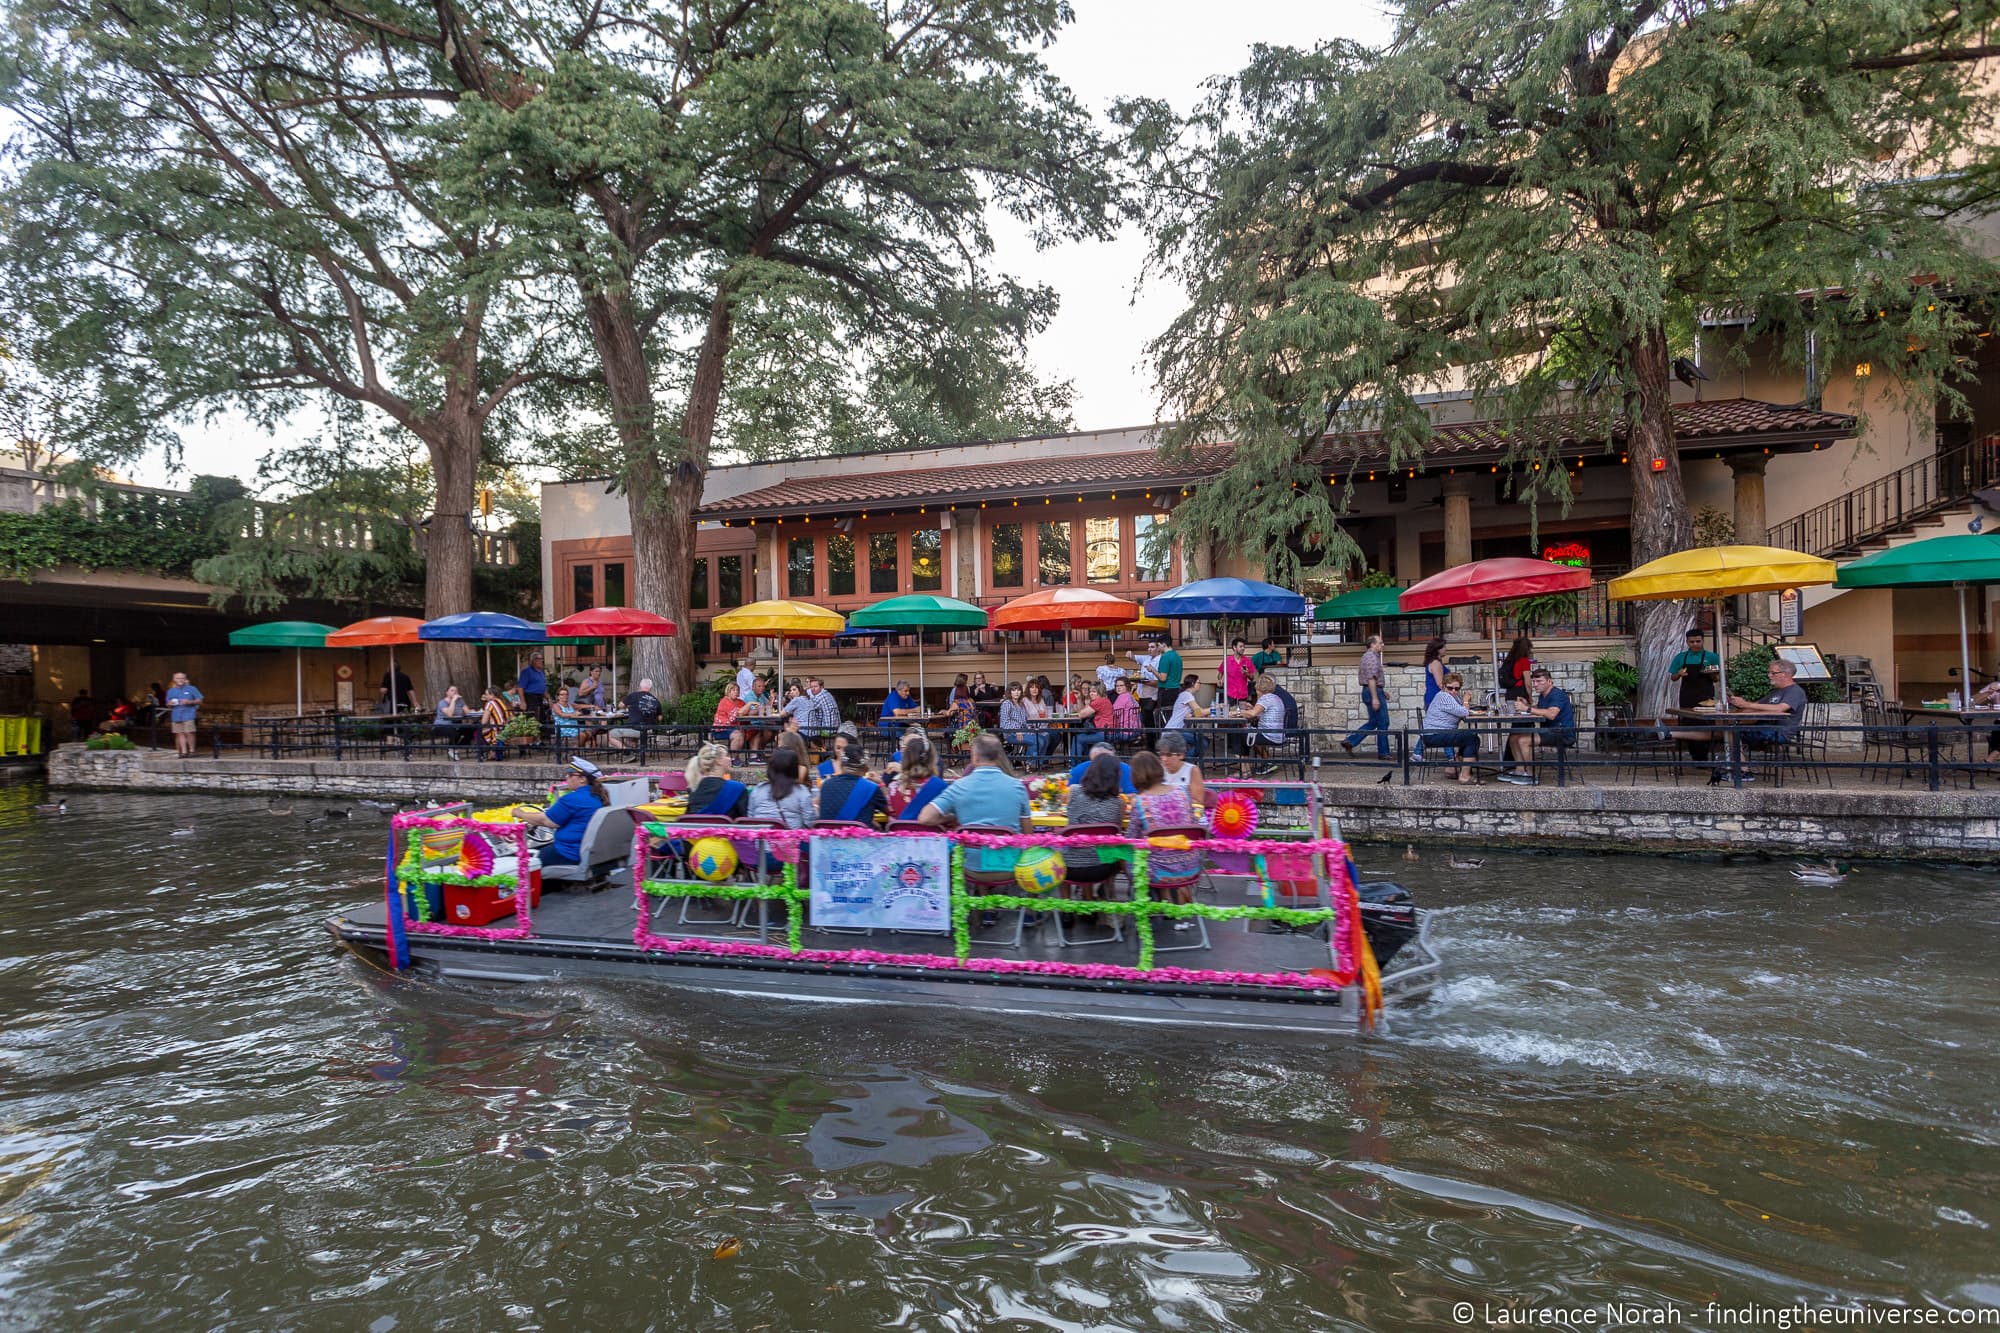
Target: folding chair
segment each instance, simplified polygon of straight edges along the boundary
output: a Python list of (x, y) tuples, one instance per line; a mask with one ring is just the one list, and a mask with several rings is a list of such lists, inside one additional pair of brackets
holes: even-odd
[[(1061, 911), (1052, 912), (1059, 947), (1085, 947), (1122, 941), (1122, 924), (1117, 916), (1113, 916), (1109, 935), (1070, 938), (1065, 931), (1065, 918), (1068, 914)], [(1100, 853), (1100, 862), (1112, 866), (1112, 874), (1097, 880), (1078, 880), (1066, 877), (1060, 891), (1066, 899), (1081, 901), (1094, 895), (1097, 890), (1110, 884), (1116, 877), (1118, 861), (1103, 861), (1102, 852), (1108, 849), (1097, 849)], [(1111, 824), (1076, 824), (1062, 830), (1067, 835), (1119, 836), (1122, 830)], [(1072, 893), (1071, 889), (1088, 891), (1084, 893)]]
[[(1189, 888), (1191, 901), (1198, 897), (1193, 891), (1207, 875), (1205, 858), (1199, 858), (1191, 872), (1169, 876), (1149, 874), (1148, 891), (1155, 894), (1160, 890), (1173, 891)], [(1199, 825), (1161, 827), (1148, 830), (1147, 837), (1155, 839), (1179, 836), (1196, 840), (1211, 837), (1209, 830)], [(1185, 945), (1154, 945), (1154, 953), (1212, 948), (1205, 917), (1195, 916), (1193, 920), (1200, 936), (1198, 942)]]
[[(1019, 889), (1012, 865), (1004, 869), (976, 868), (972, 861), (987, 849), (965, 846), (963, 853), (966, 862), (963, 873), (964, 882), (973, 892), (1018, 893)], [(1013, 934), (1008, 938), (996, 940), (977, 940), (973, 942), (1019, 948), (1022, 944), (1028, 911), (1014, 908), (1016, 918)], [(969, 826), (958, 830), (963, 832), (1000, 835), (1016, 835), (1019, 830), (992, 826)]]

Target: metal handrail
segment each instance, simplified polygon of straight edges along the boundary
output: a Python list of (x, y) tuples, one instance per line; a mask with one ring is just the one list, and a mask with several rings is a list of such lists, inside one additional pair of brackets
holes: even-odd
[(2000, 480), (2000, 434), (1967, 444), (1948, 448), (1867, 483), (1836, 499), (1768, 528), (1765, 544), (1824, 557), (1856, 553), (1867, 543), (1908, 528), (1925, 518), (1971, 498), (1975, 492)]

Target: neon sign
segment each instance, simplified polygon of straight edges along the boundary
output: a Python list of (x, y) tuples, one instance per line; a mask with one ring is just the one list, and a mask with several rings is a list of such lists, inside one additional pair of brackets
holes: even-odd
[(1568, 542), (1545, 547), (1542, 555), (1544, 559), (1553, 563), (1576, 567), (1589, 567), (1591, 558), (1590, 548), (1586, 544), (1579, 542)]

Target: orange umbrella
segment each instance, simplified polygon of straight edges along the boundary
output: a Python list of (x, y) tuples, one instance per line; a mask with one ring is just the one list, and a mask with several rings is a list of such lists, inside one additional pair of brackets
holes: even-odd
[[(413, 617), (379, 616), (352, 623), (326, 636), (325, 644), (327, 648), (386, 646), (390, 648), (390, 678), (392, 693), (396, 676), (395, 646), (422, 643), (419, 631), (424, 621)], [(393, 712), (401, 701), (391, 699)]]
[[(1118, 627), (1127, 624), (1143, 615), (1139, 604), (1086, 588), (1060, 587), (1025, 595), (996, 608), (990, 614), (994, 629), (1033, 630)], [(1065, 632), (1064, 688), (1070, 679), (1070, 643)]]

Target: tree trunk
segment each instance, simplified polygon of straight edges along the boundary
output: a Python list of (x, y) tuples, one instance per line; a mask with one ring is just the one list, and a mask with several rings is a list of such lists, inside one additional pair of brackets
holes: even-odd
[[(1655, 328), (1628, 345), (1629, 363), (1634, 374), (1636, 402), (1628, 446), (1632, 493), (1630, 529), (1634, 566), (1691, 547), (1692, 528), (1678, 452), (1674, 444), (1670, 408), (1670, 353), (1663, 329)], [(1693, 618), (1693, 605), (1685, 601), (1633, 603), (1640, 685), (1636, 703), (1640, 715), (1659, 717), (1661, 709), (1674, 706), (1668, 697), (1668, 666)]]
[[(676, 637), (632, 639), (631, 681), (652, 678), (658, 691), (672, 697), (685, 693), (695, 680), (689, 616), (689, 566), (694, 544), (693, 515), (705, 472), (708, 442), (704, 438), (698, 457), (660, 447), (650, 373), (637, 316), (624, 292), (584, 289), (583, 298), (589, 325), (605, 376), (607, 395), (627, 465), (624, 477), (633, 542), (632, 605), (671, 618), (681, 631)], [(666, 455), (681, 454), (670, 463)]]
[[(426, 433), (434, 480), (434, 513), (424, 544), (426, 620), (473, 610), (473, 536), (469, 525), (480, 449), (480, 429), (470, 412), (448, 406), (433, 430)], [(478, 699), (478, 685), (483, 684), (476, 647), (465, 643), (428, 642), (424, 645), (422, 699), (434, 703), (449, 684), (457, 684), (469, 698)]]

